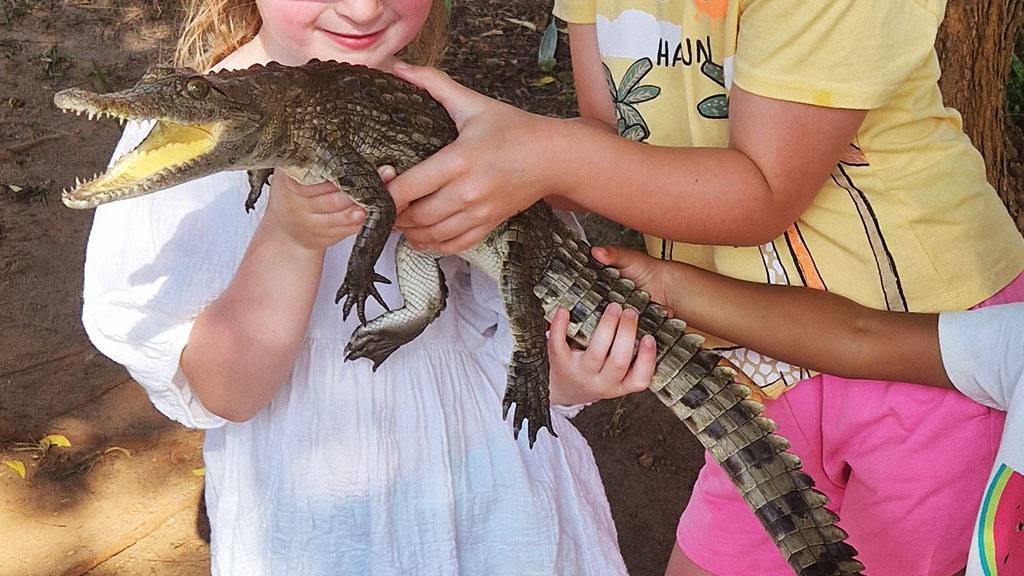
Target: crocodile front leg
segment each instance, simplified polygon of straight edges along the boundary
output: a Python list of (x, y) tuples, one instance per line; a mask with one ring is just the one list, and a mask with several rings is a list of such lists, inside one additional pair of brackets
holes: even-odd
[(253, 210), (257, 201), (261, 194), (264, 186), (266, 184), (274, 170), (273, 168), (266, 168), (264, 169), (247, 170), (247, 172), (250, 189), (245, 205), (246, 212)]
[(546, 427), (553, 436), (557, 437), (551, 425), (549, 405), (549, 369), (544, 312), (539, 299), (533, 295), (533, 286), (546, 267), (549, 251), (545, 243), (538, 238), (538, 229), (529, 229), (525, 220), (513, 216), (502, 235), (502, 242), (505, 248), (499, 283), (506, 316), (514, 342), (503, 403), (503, 418), (507, 418), (512, 403), (516, 405), (513, 417), (514, 438), (517, 438), (524, 419), (529, 419), (529, 441), (531, 448), (541, 428)]
[(374, 267), (388, 239), (396, 217), (396, 206), (374, 166), (348, 145), (341, 144), (334, 147), (322, 146), (317, 149), (310, 174), (315, 179), (330, 181), (347, 193), (353, 202), (366, 210), (367, 217), (355, 240), (343, 283), (336, 295), (336, 303), (344, 300), (342, 317), (346, 319), (355, 304), (361, 324), (366, 324), (365, 301), (371, 295), (384, 307), (388, 308), (375, 286), (375, 282), (390, 284), (390, 280), (374, 271)]
[(373, 371), (396, 350), (421, 334), (430, 323), (434, 321), (445, 307), (448, 290), (443, 273), (437, 261), (443, 256), (435, 250), (418, 252), (412, 249), (406, 238), (402, 236), (396, 249), (396, 261), (399, 287), (404, 303), (402, 308), (387, 312), (356, 329), (346, 347), (346, 360), (367, 358), (373, 361)]

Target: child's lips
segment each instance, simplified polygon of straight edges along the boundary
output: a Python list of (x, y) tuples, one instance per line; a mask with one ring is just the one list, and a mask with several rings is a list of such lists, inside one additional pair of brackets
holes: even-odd
[(367, 34), (342, 34), (325, 30), (324, 32), (335, 42), (346, 48), (354, 50), (363, 50), (368, 48), (374, 44), (383, 35), (384, 30), (379, 31)]

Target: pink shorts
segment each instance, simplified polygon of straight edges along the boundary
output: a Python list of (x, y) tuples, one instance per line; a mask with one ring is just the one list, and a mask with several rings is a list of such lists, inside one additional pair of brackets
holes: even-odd
[[(849, 543), (859, 550), (858, 559), (865, 564), (868, 575), (950, 576), (966, 565), (972, 530), (1001, 435), (1005, 414), (979, 405), (957, 392), (930, 387), (878, 381), (851, 380), (821, 375), (804, 381), (767, 406), (765, 413), (779, 423), (779, 433), (792, 441), (792, 451), (803, 459), (804, 469), (816, 480), (816, 487), (831, 499), (830, 508), (841, 516), (840, 526), (850, 534)], [(705, 452), (706, 465), (702, 468), (677, 530), (677, 543), (686, 556), (705, 570), (719, 576), (792, 576), (793, 572), (719, 465)], [(998, 293), (976, 307), (1024, 301), (1024, 273)]]

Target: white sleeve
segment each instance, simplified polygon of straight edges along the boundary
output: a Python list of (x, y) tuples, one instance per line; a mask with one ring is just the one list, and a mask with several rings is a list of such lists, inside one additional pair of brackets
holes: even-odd
[(1024, 379), (1024, 303), (1013, 303), (967, 311), (940, 313), (938, 326), (941, 356), (947, 375), (958, 390), (981, 404), (1006, 411), (1011, 404), (1018, 384)]
[[(86, 251), (83, 290), (83, 323), (90, 340), (99, 351), (127, 368), (132, 377), (143, 387), (158, 411), (188, 427), (209, 428), (225, 424), (225, 420), (211, 413), (202, 405), (179, 368), (179, 359), (197, 315), (224, 290), (234, 274), (260, 216), (245, 213), (243, 203), (249, 187), (244, 172), (223, 172), (149, 195), (102, 205), (96, 211)], [(129, 123), (114, 153), (114, 159), (138, 143), (152, 126)]]

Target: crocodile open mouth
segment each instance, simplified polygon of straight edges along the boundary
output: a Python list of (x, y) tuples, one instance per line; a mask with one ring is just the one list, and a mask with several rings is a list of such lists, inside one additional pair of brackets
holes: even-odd
[[(161, 188), (178, 173), (194, 163), (214, 149), (222, 132), (220, 123), (198, 124), (184, 124), (162, 119), (157, 121), (148, 135), (137, 147), (122, 156), (106, 171), (84, 182), (77, 179), (74, 189), (63, 191), (62, 199), (65, 205), (78, 209), (92, 208), (106, 202), (143, 195)], [(122, 123), (126, 120), (147, 120), (128, 113), (123, 113), (98, 105), (85, 95), (96, 96), (80, 91), (65, 91), (57, 95), (54, 102), (65, 111), (87, 114), (91, 120), (97, 117), (110, 117), (119, 119)]]

